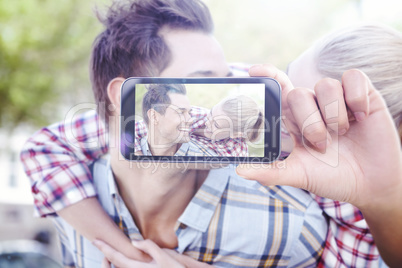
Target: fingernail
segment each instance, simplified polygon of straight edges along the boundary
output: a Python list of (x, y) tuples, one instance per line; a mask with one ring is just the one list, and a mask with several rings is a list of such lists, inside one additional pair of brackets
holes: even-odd
[(347, 131), (347, 129), (345, 128), (338, 131), (339, 136), (340, 135), (344, 135)]
[(366, 116), (367, 115), (363, 112), (355, 112), (354, 115), (357, 121), (360, 122), (364, 120)]
[(328, 138), (324, 141), (323, 141), (315, 143), (316, 147), (321, 150), (323, 150), (330, 145), (332, 139)]
[(326, 147), (327, 141), (325, 141), (327, 140), (315, 143), (316, 147), (321, 150), (324, 150)]

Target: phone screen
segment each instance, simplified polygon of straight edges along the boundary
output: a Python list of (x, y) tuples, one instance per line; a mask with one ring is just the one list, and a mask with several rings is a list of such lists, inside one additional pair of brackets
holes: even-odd
[(143, 161), (214, 162), (270, 162), (276, 159), (280, 152), (280, 86), (275, 80), (266, 78), (128, 78), (122, 86), (121, 103), (121, 153), (127, 160)]

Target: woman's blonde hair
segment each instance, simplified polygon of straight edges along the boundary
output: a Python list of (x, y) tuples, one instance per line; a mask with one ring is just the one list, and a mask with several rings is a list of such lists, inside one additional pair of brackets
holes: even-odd
[(243, 95), (236, 95), (238, 96), (230, 97), (226, 98), (222, 103), (222, 111), (231, 119), (233, 126), (233, 131), (236, 132), (242, 133), (247, 135), (247, 139), (252, 142), (258, 140), (260, 136), (261, 131), (260, 130), (262, 126), (264, 121), (264, 117), (256, 102), (251, 98), (247, 96)]
[(371, 80), (373, 84), (382, 95), (385, 100), (397, 128), (398, 128), (400, 137), (402, 137), (402, 38), (402, 34), (394, 29), (387, 26), (375, 24), (357, 26), (341, 30), (333, 33), (325, 37), (317, 43), (316, 56), (317, 69), (320, 74), (340, 80), (343, 72), (349, 69), (359, 69), (365, 73)]

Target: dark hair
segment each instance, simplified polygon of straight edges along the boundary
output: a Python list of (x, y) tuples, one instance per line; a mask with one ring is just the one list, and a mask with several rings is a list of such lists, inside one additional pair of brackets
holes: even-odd
[(144, 121), (148, 126), (149, 120), (147, 113), (149, 109), (153, 109), (159, 113), (164, 115), (169, 104), (171, 104), (171, 100), (168, 94), (173, 93), (184, 95), (186, 95), (186, 89), (184, 85), (180, 84), (156, 84), (150, 86), (145, 94), (143, 98), (142, 105), (142, 112)]
[(162, 27), (166, 26), (171, 28), (211, 33), (213, 29), (213, 23), (207, 6), (199, 0), (134, 0), (130, 1), (115, 1), (108, 10), (104, 18), (97, 12), (98, 19), (104, 24), (105, 30), (98, 35), (93, 44), (90, 66), (90, 76), (95, 99), (98, 105), (98, 111), (102, 117), (109, 115), (108, 105), (110, 101), (107, 95), (107, 85), (115, 77), (127, 78), (133, 76), (139, 77), (150, 76), (157, 76), (169, 65), (171, 58), (171, 54), (164, 40), (159, 34)]

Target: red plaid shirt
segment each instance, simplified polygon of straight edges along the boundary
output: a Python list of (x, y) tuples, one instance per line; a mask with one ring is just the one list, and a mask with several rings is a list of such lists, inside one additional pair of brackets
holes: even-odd
[[(42, 129), (36, 133), (27, 141), (21, 154), (21, 158), (26, 174), (31, 180), (35, 207), (37, 213), (43, 217), (50, 215), (63, 208), (89, 197), (96, 195), (88, 165), (94, 160), (107, 153), (108, 147), (106, 140), (105, 130), (96, 113), (92, 111), (81, 115), (68, 124), (62, 123), (52, 125)], [(317, 265), (319, 267), (379, 267), (381, 262), (377, 248), (360, 211), (350, 204), (319, 197), (314, 197), (328, 219), (329, 227), (325, 247), (322, 253), (322, 257)], [(232, 148), (239, 148), (243, 150), (238, 144), (234, 144)]]

